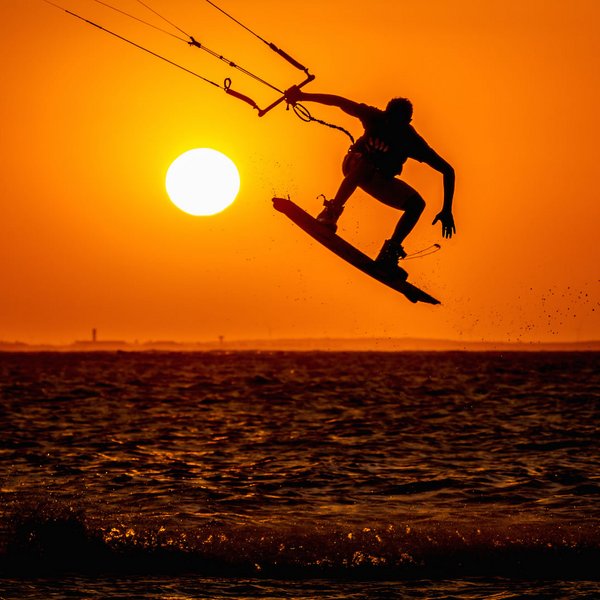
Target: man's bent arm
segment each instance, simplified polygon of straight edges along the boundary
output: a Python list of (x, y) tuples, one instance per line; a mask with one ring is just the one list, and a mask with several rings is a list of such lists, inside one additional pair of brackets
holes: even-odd
[(443, 182), (444, 196), (442, 212), (451, 212), (455, 187), (455, 171), (451, 165), (436, 153), (433, 153), (432, 157), (424, 162), (443, 175)]
[(432, 155), (424, 162), (443, 175), (443, 182), (444, 196), (442, 209), (436, 216), (432, 224), (441, 221), (442, 225), (442, 236), (449, 239), (456, 231), (452, 210), (452, 206), (455, 187), (455, 173), (453, 167), (436, 153), (432, 151)]

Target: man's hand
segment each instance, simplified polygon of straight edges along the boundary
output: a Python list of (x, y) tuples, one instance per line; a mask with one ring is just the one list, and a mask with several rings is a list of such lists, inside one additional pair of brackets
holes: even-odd
[(287, 103), (293, 106), (297, 103), (303, 98), (304, 94), (298, 86), (293, 86), (284, 92), (284, 96)]
[(451, 211), (441, 211), (437, 215), (431, 225), (434, 225), (439, 221), (441, 221), (442, 227), (442, 236), (445, 238), (451, 238), (456, 231), (454, 220), (454, 218)]

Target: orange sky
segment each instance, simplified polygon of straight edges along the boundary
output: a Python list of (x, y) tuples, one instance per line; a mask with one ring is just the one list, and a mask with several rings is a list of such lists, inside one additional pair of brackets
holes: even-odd
[[(271, 208), (270, 196), (288, 194), (313, 214), (319, 210), (318, 194), (333, 195), (340, 179), (340, 163), (349, 143), (343, 134), (314, 124), (304, 124), (282, 106), (260, 120), (246, 104), (37, 0), (1, 0), (3, 70), (0, 219), (0, 340), (61, 343), (88, 337), (95, 326), (101, 338), (137, 340), (175, 339), (185, 341), (239, 338), (409, 336), (478, 340), (566, 341), (600, 339), (598, 140), (600, 3), (595, 0), (493, 0), (483, 3), (476, 0), (371, 0), (366, 6), (335, 0), (289, 4), (267, 0), (223, 0), (222, 7), (306, 64), (317, 77), (306, 90), (335, 93), (381, 107), (393, 96), (408, 96), (415, 104), (414, 126), (457, 171), (455, 206), (457, 237), (445, 242), (430, 224), (441, 205), (441, 175), (410, 160), (402, 176), (427, 199), (427, 211), (406, 245), (409, 251), (442, 241), (441, 253), (406, 264), (412, 281), (443, 301), (442, 306), (414, 305), (331, 255)], [(163, 181), (170, 162), (187, 149), (208, 146), (229, 154), (240, 170), (243, 187), (234, 205), (215, 217), (192, 217), (181, 212), (167, 199)], [(146, 0), (200, 41), (284, 88), (298, 81), (302, 75), (202, 0)], [(202, 52), (124, 18), (89, 0), (63, 0), (57, 2), (218, 81), (231, 76), (234, 88), (268, 104), (275, 96)], [(358, 191), (340, 221), (340, 234), (372, 256), (393, 229), (397, 214)], [(355, 121), (331, 108), (309, 105), (313, 114), (361, 132)], [(163, 25), (134, 0), (110, 0), (116, 6)]]

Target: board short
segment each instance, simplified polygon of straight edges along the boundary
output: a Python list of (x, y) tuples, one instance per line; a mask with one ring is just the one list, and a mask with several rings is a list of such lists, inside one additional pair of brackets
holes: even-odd
[(384, 174), (360, 152), (351, 151), (346, 154), (343, 160), (342, 167), (342, 171), (345, 177), (354, 169), (361, 167), (363, 171), (358, 182), (358, 186), (376, 199), (387, 205), (401, 210), (405, 208), (408, 202), (416, 197), (420, 199), (420, 194), (412, 187), (404, 181), (396, 177)]

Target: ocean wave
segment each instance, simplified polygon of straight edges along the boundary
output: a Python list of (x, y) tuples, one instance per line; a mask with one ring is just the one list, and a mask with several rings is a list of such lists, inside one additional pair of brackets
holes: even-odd
[(55, 507), (13, 517), (3, 523), (0, 556), (0, 573), (3, 577), (24, 574), (28, 576), (53, 575), (64, 573), (137, 575), (193, 573), (214, 576), (287, 578), (328, 577), (384, 579), (468, 577), (479, 576), (599, 580), (600, 533), (575, 524), (549, 521), (544, 523), (508, 522), (475, 523), (442, 521), (413, 524), (375, 524), (362, 526), (312, 522), (296, 524), (266, 523), (232, 525), (209, 520), (194, 529), (143, 523), (100, 522), (72, 509)]

